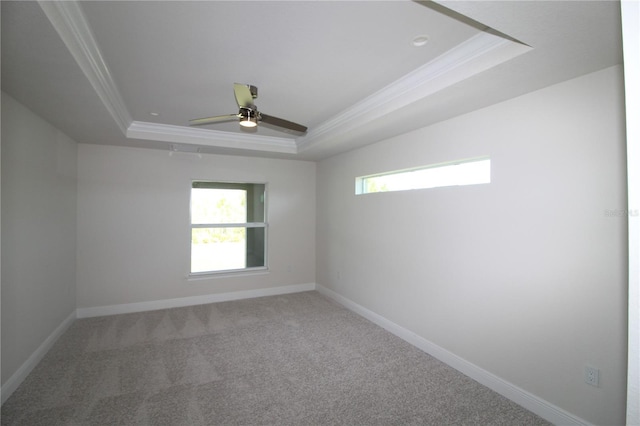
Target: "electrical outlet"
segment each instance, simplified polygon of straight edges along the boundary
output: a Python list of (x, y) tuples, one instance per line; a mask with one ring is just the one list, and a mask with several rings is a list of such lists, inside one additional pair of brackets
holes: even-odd
[(598, 387), (599, 383), (599, 371), (597, 368), (589, 366), (585, 366), (585, 382), (590, 385), (597, 387)]

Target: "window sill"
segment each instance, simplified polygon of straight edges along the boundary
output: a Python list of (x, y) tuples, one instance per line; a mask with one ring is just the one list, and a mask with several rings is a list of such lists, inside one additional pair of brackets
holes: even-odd
[(233, 277), (242, 276), (260, 275), (264, 275), (269, 273), (268, 267), (258, 267), (254, 268), (235, 270), (230, 270), (215, 272), (189, 273), (187, 276), (187, 281), (195, 281), (212, 279)]

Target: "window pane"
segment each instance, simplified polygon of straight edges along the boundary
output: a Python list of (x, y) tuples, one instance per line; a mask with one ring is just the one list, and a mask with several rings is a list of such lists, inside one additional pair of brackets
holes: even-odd
[(265, 260), (265, 227), (257, 227), (255, 228), (247, 228), (246, 231), (247, 240), (246, 251), (246, 267), (262, 267), (266, 265)]
[(247, 264), (247, 247), (246, 228), (240, 227), (234, 227), (232, 228), (200, 228), (192, 229), (191, 258), (191, 272), (198, 272), (217, 271), (239, 269), (245, 268)]
[(247, 222), (247, 191), (243, 189), (222, 189), (200, 188), (192, 188), (191, 195), (191, 216), (192, 224), (235, 223), (243, 223)]
[(246, 222), (251, 223), (260, 223), (265, 221), (265, 184), (251, 184), (247, 186), (246, 194), (247, 202), (247, 218)]
[(397, 191), (438, 187), (490, 183), (490, 159), (479, 159), (481, 160), (464, 161), (445, 165), (427, 166), (423, 168), (362, 177), (356, 179), (356, 194), (363, 194), (376, 192)]

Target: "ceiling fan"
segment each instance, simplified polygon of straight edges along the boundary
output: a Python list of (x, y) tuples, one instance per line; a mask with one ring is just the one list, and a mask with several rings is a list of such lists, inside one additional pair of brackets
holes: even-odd
[(239, 124), (246, 128), (254, 128), (261, 122), (283, 129), (286, 132), (292, 132), (303, 133), (307, 131), (307, 127), (299, 124), (259, 112), (253, 102), (258, 95), (258, 90), (256, 86), (234, 83), (234, 92), (239, 111), (237, 114), (232, 114), (202, 118), (189, 120), (191, 126), (203, 125), (220, 122), (239, 120)]

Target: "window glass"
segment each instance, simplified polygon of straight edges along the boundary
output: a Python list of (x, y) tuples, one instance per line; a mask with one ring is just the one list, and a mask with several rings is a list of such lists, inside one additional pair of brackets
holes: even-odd
[(217, 223), (245, 223), (247, 218), (246, 190), (228, 189), (193, 188), (191, 204), (192, 223), (196, 224)]
[(490, 158), (482, 158), (481, 159), (463, 160), (442, 164), (426, 166), (414, 169), (397, 171), (360, 177), (356, 178), (356, 191), (358, 195), (378, 192), (397, 191), (438, 187), (490, 183)]
[(266, 267), (266, 232), (267, 224), (265, 220), (265, 184), (226, 183), (197, 181), (192, 184), (191, 197), (191, 274), (199, 274), (226, 271), (235, 271)]

